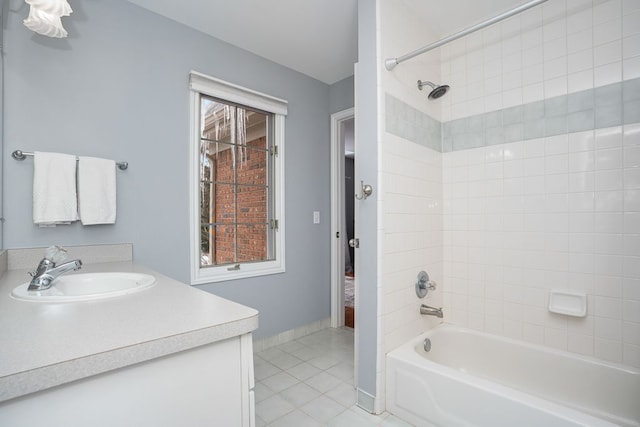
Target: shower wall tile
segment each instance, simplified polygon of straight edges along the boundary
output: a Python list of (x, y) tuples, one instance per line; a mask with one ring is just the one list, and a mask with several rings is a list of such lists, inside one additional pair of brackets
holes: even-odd
[(640, 122), (640, 78), (623, 82), (622, 92), (623, 96), (623, 124), (630, 124)]
[[(590, 1), (553, 1), (441, 47), (440, 81), (451, 85), (451, 91), (440, 100), (442, 123), (411, 107), (415, 93), (385, 95), (385, 129), (380, 146), (383, 165), (379, 200), (381, 212), (382, 324), (385, 351), (432, 320), (421, 318), (415, 311), (415, 296), (406, 284), (414, 281), (417, 268), (433, 269), (443, 282), (433, 297), (443, 299), (446, 321), (633, 366), (640, 366), (640, 220), (640, 53), (640, 2), (634, 0)], [(579, 290), (588, 294), (588, 316), (582, 319), (567, 319), (547, 312), (548, 290), (557, 287)], [(441, 175), (424, 175), (426, 169)]]
[[(451, 96), (442, 99), (444, 121), (454, 120), (469, 116), (512, 107), (537, 100), (566, 95), (640, 77), (640, 28), (637, 24), (640, 13), (635, 7), (620, 7), (622, 0), (614, 0), (603, 2), (573, 0), (569, 2), (557, 0), (558, 6), (549, 2), (541, 6), (543, 10), (556, 7), (563, 12), (538, 15), (538, 8), (531, 9), (504, 21), (499, 25), (492, 26), (450, 43), (442, 49), (441, 80), (451, 84)], [(599, 112), (601, 126), (609, 126), (621, 119), (617, 111)], [(468, 89), (474, 86), (483, 86), (483, 91)], [(496, 31), (504, 25), (509, 31)]]
[(625, 81), (627, 79), (637, 78), (640, 77), (640, 56), (636, 57), (623, 60), (623, 66), (622, 70)]
[(623, 118), (623, 124), (629, 124), (636, 123), (640, 122), (640, 100), (636, 100), (629, 102), (625, 103), (623, 109), (624, 113)]
[[(444, 303), (449, 322), (633, 366), (640, 367), (640, 217), (640, 141), (640, 2), (630, 0), (590, 1), (574, 0), (545, 3), (499, 25), (500, 32), (491, 27), (456, 41), (442, 49), (441, 80), (452, 85), (450, 95), (441, 99), (444, 203)], [(580, 290), (588, 294), (588, 317), (572, 320), (548, 313), (546, 308), (549, 289), (559, 287)]]
[(441, 123), (428, 115), (412, 107), (406, 103), (387, 93), (385, 100), (385, 128), (387, 132), (421, 145), (438, 151), (442, 151), (442, 134)]
[[(442, 263), (443, 246), (442, 233), (442, 201), (443, 181), (442, 155), (438, 150), (434, 150), (387, 131), (383, 137), (381, 158), (384, 159), (381, 172), (382, 184), (378, 200), (381, 219), (379, 229), (383, 256), (380, 260), (382, 289), (381, 302), (381, 311), (385, 353), (428, 328), (437, 325), (437, 320), (420, 316), (413, 284), (419, 271), (424, 270), (437, 282), (443, 280)], [(429, 304), (442, 305), (442, 297), (431, 294)]]
[[(442, 123), (442, 151), (447, 152), (509, 143), (521, 140), (529, 140), (590, 130), (606, 128), (626, 124), (640, 123), (640, 77), (566, 95), (553, 97), (534, 102), (449, 121)], [(435, 144), (430, 144), (430, 148), (437, 149)], [(397, 129), (397, 134), (407, 131)]]
[(588, 129), (593, 129), (595, 125), (595, 112), (591, 109), (589, 110), (585, 110), (574, 112), (568, 113), (567, 122), (567, 131), (571, 133), (580, 131)]
[(621, 104), (614, 104), (612, 105), (597, 105), (596, 109), (595, 118), (595, 124), (596, 128), (600, 128), (619, 125), (623, 123), (623, 109)]
[(387, 132), (437, 151), (448, 152), (554, 136), (627, 124), (640, 123), (640, 78), (637, 78), (567, 95), (548, 98), (543, 100), (441, 123), (389, 94), (386, 98), (385, 124)]
[[(444, 307), (450, 322), (473, 328), (638, 367), (640, 360), (637, 356), (638, 339), (634, 332), (640, 329), (640, 184), (640, 122), (515, 142), (443, 153)], [(564, 318), (547, 311), (548, 291), (553, 288), (567, 288), (587, 293), (588, 313), (586, 318)], [(550, 105), (558, 114), (562, 114), (562, 103), (553, 101)]]

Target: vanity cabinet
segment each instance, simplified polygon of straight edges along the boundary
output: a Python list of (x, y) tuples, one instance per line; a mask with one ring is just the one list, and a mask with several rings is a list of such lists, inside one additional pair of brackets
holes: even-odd
[(144, 291), (102, 300), (67, 303), (35, 302), (11, 298), (11, 290), (26, 280), (28, 269), (8, 269), (0, 279), (0, 426), (14, 427), (51, 426), (157, 427), (254, 426), (254, 387), (252, 333), (258, 326), (258, 311), (183, 284), (130, 261), (83, 265), (83, 272), (124, 272), (154, 275), (157, 283)]
[(0, 403), (0, 426), (38, 427), (47, 425), (69, 427), (74, 426), (111, 427), (116, 426), (155, 427), (194, 426), (254, 426), (253, 367), (251, 333), (210, 344), (105, 373)]

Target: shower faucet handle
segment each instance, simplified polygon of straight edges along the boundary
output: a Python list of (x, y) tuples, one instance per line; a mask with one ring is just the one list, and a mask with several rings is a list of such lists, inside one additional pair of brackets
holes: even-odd
[(424, 298), (427, 294), (429, 290), (435, 290), (437, 286), (435, 281), (430, 280), (429, 275), (424, 271), (420, 271), (417, 277), (417, 281), (415, 285), (416, 295), (420, 298)]

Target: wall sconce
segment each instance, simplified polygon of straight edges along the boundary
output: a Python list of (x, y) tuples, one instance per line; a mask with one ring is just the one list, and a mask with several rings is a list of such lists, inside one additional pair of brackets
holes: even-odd
[(25, 0), (26, 3), (30, 5), (30, 9), (28, 17), (23, 22), (25, 26), (36, 33), (50, 37), (62, 38), (67, 37), (68, 33), (63, 27), (61, 21), (61, 16), (68, 16), (72, 13), (72, 9), (66, 0)]
[(365, 184), (361, 180), (361, 195), (356, 194), (355, 197), (357, 200), (361, 200), (365, 199), (370, 196), (373, 192), (373, 189), (371, 185)]

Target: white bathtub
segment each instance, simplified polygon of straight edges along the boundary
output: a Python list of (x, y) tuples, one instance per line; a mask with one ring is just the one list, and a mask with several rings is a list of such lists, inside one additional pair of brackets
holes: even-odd
[[(640, 426), (640, 371), (565, 352), (448, 325), (442, 325), (387, 354), (387, 410), (416, 426), (491, 426), (543, 427), (563, 426)], [(431, 340), (431, 350), (426, 353), (422, 347), (426, 337)]]

